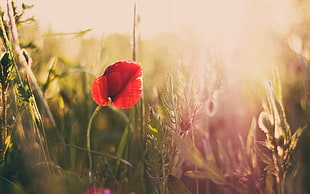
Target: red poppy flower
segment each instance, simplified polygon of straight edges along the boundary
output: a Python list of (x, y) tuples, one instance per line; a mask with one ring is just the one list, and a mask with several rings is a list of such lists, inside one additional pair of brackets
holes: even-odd
[(98, 105), (103, 106), (108, 105), (109, 100), (114, 105), (119, 108), (127, 109), (130, 108), (136, 104), (140, 98), (142, 91), (142, 68), (138, 62), (132, 61), (119, 61), (108, 67), (107, 68), (102, 76), (97, 77), (94, 81), (92, 87), (92, 95), (93, 99)]

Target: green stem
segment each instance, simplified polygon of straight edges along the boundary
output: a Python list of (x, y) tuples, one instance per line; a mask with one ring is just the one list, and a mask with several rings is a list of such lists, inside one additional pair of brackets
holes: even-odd
[(1, 127), (3, 131), (1, 131), (2, 138), (1, 136), (2, 145), (1, 145), (3, 150), (4, 150), (1, 157), (1, 163), (5, 161), (6, 150), (6, 146), (7, 148), (5, 141), (7, 136), (7, 132), (6, 115), (6, 99), (5, 92), (3, 86), (2, 87), (2, 109), (3, 107), (2, 116), (2, 127)]
[(97, 106), (97, 107), (91, 116), (88, 124), (87, 133), (87, 140), (86, 138), (87, 144), (88, 157), (89, 163), (89, 183), (91, 183), (92, 171), (93, 170), (92, 167), (92, 163), (91, 146), (91, 130), (94, 118), (95, 118), (98, 113), (101, 109), (102, 108), (101, 106)]

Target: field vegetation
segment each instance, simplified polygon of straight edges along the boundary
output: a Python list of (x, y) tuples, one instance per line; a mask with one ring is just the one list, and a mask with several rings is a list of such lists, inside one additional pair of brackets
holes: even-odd
[[(139, 33), (138, 11), (133, 11), (133, 34), (107, 34), (100, 37), (93, 35), (87, 30), (71, 33), (59, 33), (52, 30), (42, 31), (39, 22), (23, 14), (33, 7), (8, 0), (6, 6), (0, 9), (1, 54), (0, 67), (0, 193), (126, 193), (196, 194), (201, 193), (274, 193), (278, 194), (291, 193), (305, 194), (310, 192), (308, 181), (310, 177), (310, 115), (309, 24), (309, 3), (301, 0), (297, 6), (301, 11), (300, 21), (284, 35), (273, 34), (271, 39), (275, 52), (264, 56), (247, 52), (251, 47), (231, 53), (227, 57), (227, 51), (218, 46), (200, 47), (201, 33), (183, 26), (183, 30), (164, 32), (144, 40)], [(122, 60), (138, 60), (143, 70), (143, 90), (139, 100), (132, 108), (122, 109), (112, 104), (101, 107), (95, 103), (92, 96), (92, 85), (97, 76), (101, 76), (109, 65)]]

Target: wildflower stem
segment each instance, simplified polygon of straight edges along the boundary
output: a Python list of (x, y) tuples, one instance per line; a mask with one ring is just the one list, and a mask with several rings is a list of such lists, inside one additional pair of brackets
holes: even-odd
[(87, 133), (87, 140), (86, 138), (87, 144), (88, 157), (89, 163), (89, 182), (91, 183), (92, 172), (93, 168), (92, 170), (92, 164), (91, 147), (91, 130), (94, 118), (95, 118), (98, 113), (101, 109), (102, 108), (101, 106), (97, 106), (97, 107), (91, 116), (88, 124)]

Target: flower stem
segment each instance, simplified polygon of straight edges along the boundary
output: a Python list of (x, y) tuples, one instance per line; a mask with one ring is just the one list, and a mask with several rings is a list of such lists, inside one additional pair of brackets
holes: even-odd
[(95, 118), (98, 113), (101, 109), (102, 108), (101, 106), (97, 106), (97, 107), (91, 116), (88, 124), (87, 131), (87, 140), (86, 138), (87, 146), (88, 155), (89, 165), (89, 182), (91, 183), (92, 172), (93, 168), (92, 170), (92, 164), (91, 147), (91, 130), (94, 118)]

